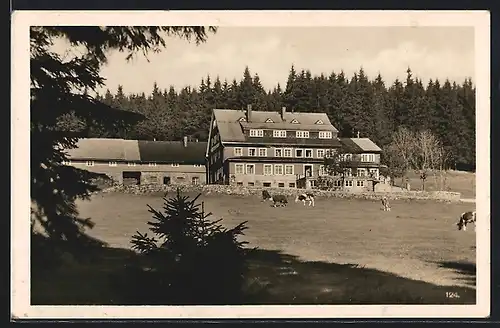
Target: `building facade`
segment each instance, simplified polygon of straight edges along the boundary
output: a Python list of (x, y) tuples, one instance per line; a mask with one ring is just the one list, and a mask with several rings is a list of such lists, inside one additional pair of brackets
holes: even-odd
[(291, 113), (282, 108), (280, 112), (253, 111), (250, 105), (246, 110), (213, 109), (208, 145), (206, 150), (208, 183), (246, 186), (296, 188), (297, 187), (314, 187), (319, 177), (325, 176), (324, 159), (325, 155), (346, 146), (354, 163), (358, 159), (363, 164), (356, 165), (356, 172), (347, 174), (347, 188), (358, 189), (371, 188), (367, 182), (353, 182), (354, 178), (361, 177), (365, 174), (367, 181), (370, 174), (375, 177), (379, 176), (380, 148), (367, 138), (338, 138), (338, 131), (331, 123), (326, 113)]
[(80, 139), (77, 144), (78, 148), (68, 150), (68, 160), (65, 164), (93, 172), (106, 174), (117, 183), (124, 184), (206, 184), (206, 178), (205, 153), (207, 142), (190, 141), (186, 138), (182, 141), (151, 141), (96, 138), (88, 139)]

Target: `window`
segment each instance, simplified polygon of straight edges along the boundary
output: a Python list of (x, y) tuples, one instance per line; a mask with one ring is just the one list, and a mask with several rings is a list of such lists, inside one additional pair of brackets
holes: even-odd
[(378, 169), (369, 169), (370, 175), (371, 177), (378, 178)]
[(349, 177), (352, 176), (352, 169), (350, 168), (346, 168), (344, 171), (344, 175)]
[(345, 186), (348, 187), (352, 187), (353, 185), (353, 181), (351, 180), (346, 180), (345, 182)]
[(319, 120), (315, 122), (315, 124), (322, 125), (325, 123), (321, 120)]
[[(174, 167), (179, 167), (179, 164), (177, 163), (172, 163), (171, 166)], [(156, 167), (156, 164), (155, 165)]]
[(94, 161), (86, 161), (86, 166), (94, 166), (95, 162), (94, 164)]
[(296, 119), (292, 119), (291, 123), (294, 124), (299, 124), (298, 120)]
[(193, 164), (195, 165), (193, 166), (198, 168), (204, 166), (200, 164)]
[(263, 168), (264, 174), (265, 175), (272, 175), (273, 170), (272, 169), (272, 164), (264, 164)]
[(324, 158), (325, 154), (325, 150), (323, 149), (317, 149), (317, 157), (320, 158)]
[[(330, 150), (326, 150), (324, 154), (324, 157), (333, 157), (335, 155), (336, 151), (335, 149), (328, 149)], [(341, 159), (343, 159), (342, 157)]]
[(296, 149), (295, 152), (295, 157), (303, 157), (303, 150), (301, 149)]
[(235, 184), (238, 186), (243, 186), (243, 182), (239, 181)]
[(257, 154), (256, 148), (248, 148), (248, 156), (256, 156)]
[(296, 138), (309, 138), (309, 131), (296, 131)]
[(352, 154), (344, 154), (340, 157), (342, 157), (342, 160), (347, 161), (351, 161), (352, 159)]
[(254, 129), (250, 129), (250, 137), (263, 137), (263, 130), (259, 129), (259, 130)]
[(283, 175), (283, 165), (281, 164), (275, 164), (274, 169), (274, 171), (275, 175)]
[(266, 119), (265, 123), (273, 123), (275, 122), (271, 119), (270, 118)]
[(246, 164), (246, 174), (250, 174), (251, 175), (255, 174), (255, 165), (253, 164)]
[(259, 148), (259, 157), (267, 157), (267, 149), (265, 148)]
[(375, 162), (375, 158), (374, 154), (362, 154), (361, 157), (361, 161), (364, 162)]
[(274, 130), (273, 133), (273, 137), (280, 138), (285, 138), (287, 137), (287, 133), (286, 130)]
[(244, 165), (242, 164), (235, 164), (235, 174), (243, 174), (244, 172)]
[(237, 148), (234, 148), (234, 156), (242, 156), (243, 154), (243, 149), (239, 147), (235, 147)]
[(285, 175), (293, 175), (294, 173), (294, 165), (285, 165)]
[(285, 184), (283, 183), (278, 183), (278, 187), (284, 188)]
[(67, 161), (63, 161), (62, 164), (65, 165), (71, 165), (71, 161), (69, 160), (65, 160)]
[(317, 173), (321, 176), (324, 175), (327, 175), (326, 172), (324, 165), (320, 165), (319, 168), (319, 172)]
[(290, 148), (285, 148), (284, 151), (284, 157), (292, 157), (292, 149)]
[(194, 185), (198, 185), (199, 183), (199, 177), (192, 177), (192, 184)]
[(111, 161), (107, 164), (111, 167), (116, 167), (117, 166), (117, 162)]
[(252, 186), (254, 186), (254, 182), (248, 182), (248, 186), (254, 187)]
[(126, 164), (130, 167), (132, 167), (136, 166), (136, 163), (134, 162), (129, 162)]
[(364, 181), (362, 180), (357, 180), (357, 186), (359, 187), (363, 187), (364, 185)]
[(332, 137), (332, 132), (330, 131), (320, 131), (319, 134), (319, 138), (322, 139), (331, 139)]
[(342, 181), (341, 180), (337, 180), (334, 182), (334, 186), (339, 187), (341, 187), (342, 183)]
[(363, 168), (358, 168), (357, 171), (357, 176), (360, 177), (364, 177), (366, 172), (365, 173), (365, 169)]
[(264, 182), (263, 185), (263, 187), (271, 187), (271, 183), (269, 182)]
[(275, 153), (275, 157), (283, 157), (283, 149), (279, 148), (275, 148), (274, 153)]
[[(242, 117), (237, 121), (242, 122), (246, 122), (246, 119), (243, 117)], [(214, 122), (215, 124), (215, 121)]]
[(312, 149), (306, 149), (305, 152), (305, 157), (307, 158), (311, 158), (313, 157), (313, 153)]
[(151, 167), (156, 167), (156, 163), (152, 162), (147, 165)]
[(289, 183), (289, 187), (291, 188), (295, 188), (295, 183)]

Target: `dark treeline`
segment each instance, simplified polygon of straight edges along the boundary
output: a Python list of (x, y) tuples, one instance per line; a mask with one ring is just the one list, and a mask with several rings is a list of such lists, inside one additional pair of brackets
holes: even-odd
[(162, 91), (155, 82), (151, 94), (127, 94), (121, 85), (114, 95), (108, 89), (104, 95), (97, 95), (97, 99), (111, 106), (144, 114), (147, 119), (128, 131), (105, 132), (94, 130), (90, 132), (92, 137), (119, 137), (128, 139), (163, 140), (180, 140), (184, 135), (203, 140), (207, 140), (212, 108), (244, 109), (250, 103), (255, 110), (275, 111), (285, 105), (288, 111), (326, 112), (343, 137), (355, 136), (358, 131), (362, 137), (369, 137), (383, 148), (391, 141), (391, 136), (398, 127), (406, 127), (413, 131), (429, 130), (439, 138), (447, 153), (448, 165), (452, 168), (458, 165), (475, 166), (475, 87), (469, 77), (460, 84), (450, 81), (429, 80), (426, 84), (413, 76), (409, 67), (405, 81), (397, 80), (387, 86), (380, 74), (373, 79), (369, 78), (362, 69), (348, 78), (343, 72), (314, 76), (307, 70), (298, 71), (292, 66), (285, 86), (277, 85), (271, 90), (265, 90), (257, 74), (252, 75), (247, 66), (244, 71), (242, 79), (229, 81), (208, 76), (202, 79), (198, 88), (186, 87), (178, 91), (173, 87)]

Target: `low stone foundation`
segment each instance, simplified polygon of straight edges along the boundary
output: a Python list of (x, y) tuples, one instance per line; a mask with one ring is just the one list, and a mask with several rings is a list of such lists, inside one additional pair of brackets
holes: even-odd
[[(174, 192), (179, 188), (181, 192), (200, 193), (207, 195), (214, 194), (221, 194), (247, 196), (254, 195), (260, 197), (262, 192), (263, 188), (255, 187), (232, 186), (226, 185), (207, 185), (201, 186), (185, 185), (173, 186), (152, 184), (150, 185), (117, 185), (103, 190), (100, 192), (117, 192), (139, 194), (169, 193)], [(379, 192), (359, 192), (337, 191), (325, 191), (312, 189), (307, 191), (314, 194), (317, 197), (321, 197), (372, 199), (370, 200), (380, 199), (384, 196), (391, 200), (405, 199), (420, 200), (433, 200), (451, 202), (459, 202), (461, 194), (457, 192), (435, 191), (431, 192), (419, 191)], [(306, 190), (302, 189), (274, 188), (265, 188), (272, 194), (282, 194), (290, 197), (294, 197), (299, 194), (306, 192)]]

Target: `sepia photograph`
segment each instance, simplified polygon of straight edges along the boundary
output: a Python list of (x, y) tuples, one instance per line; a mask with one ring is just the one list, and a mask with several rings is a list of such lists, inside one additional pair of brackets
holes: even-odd
[(487, 317), (490, 310), (489, 13), (478, 11), (430, 12), (376, 11), (336, 11), (49, 12), (15, 12), (12, 17), (12, 257), (12, 316), (18, 318), (196, 318)]

